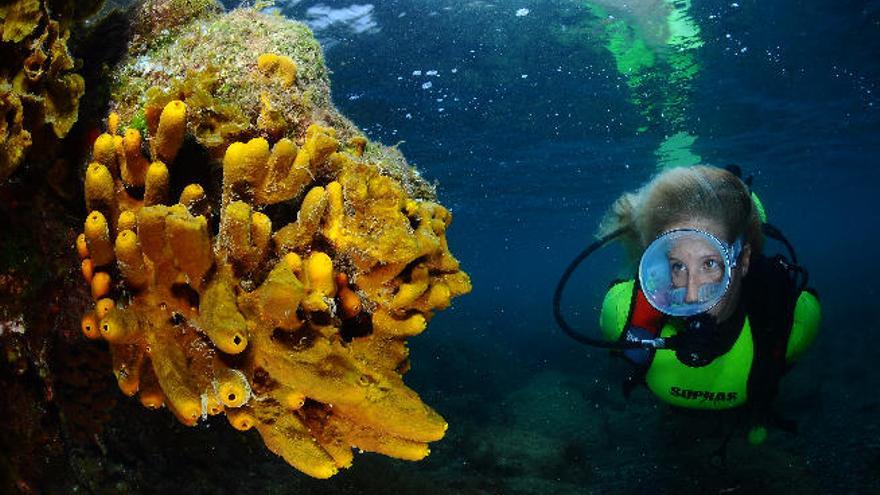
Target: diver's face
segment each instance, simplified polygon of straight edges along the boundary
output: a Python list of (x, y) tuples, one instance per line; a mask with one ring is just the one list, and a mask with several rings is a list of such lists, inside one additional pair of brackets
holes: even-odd
[[(673, 287), (685, 290), (685, 301), (691, 303), (700, 301), (700, 288), (719, 283), (723, 280), (725, 265), (722, 255), (705, 238), (684, 238), (669, 251), (669, 258)], [(749, 266), (750, 245), (744, 245), (736, 266), (731, 272), (730, 284), (724, 296), (707, 313), (718, 321), (724, 321), (733, 314), (739, 301), (743, 277), (747, 274)], [(693, 229), (707, 232), (722, 240), (726, 239), (726, 233), (717, 222), (707, 220), (695, 219), (690, 221), (671, 224), (666, 230)]]
[(722, 282), (725, 272), (724, 258), (705, 238), (690, 237), (681, 239), (673, 245), (668, 254), (673, 288), (685, 291), (684, 301), (688, 303), (698, 303), (701, 299), (701, 288), (708, 287)]

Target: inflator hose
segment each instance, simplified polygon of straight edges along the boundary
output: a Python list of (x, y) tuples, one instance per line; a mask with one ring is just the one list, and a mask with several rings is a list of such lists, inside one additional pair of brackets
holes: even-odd
[(592, 243), (573, 260), (562, 275), (555, 290), (553, 301), (554, 316), (557, 324), (570, 338), (582, 344), (594, 347), (618, 350), (645, 348), (640, 342), (618, 341), (609, 341), (590, 337), (575, 330), (565, 321), (560, 308), (562, 294), (567, 283), (573, 273), (583, 260), (618, 237), (624, 232), (626, 228), (620, 228)]

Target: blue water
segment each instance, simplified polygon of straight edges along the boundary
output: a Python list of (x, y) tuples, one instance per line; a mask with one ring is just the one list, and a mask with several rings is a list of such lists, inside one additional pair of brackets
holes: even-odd
[[(630, 493), (679, 491), (701, 493), (880, 493), (880, 399), (876, 350), (879, 228), (876, 205), (880, 189), (880, 1), (697, 2), (690, 12), (702, 32), (703, 46), (695, 53), (701, 67), (687, 91), (686, 129), (697, 137), (692, 150), (710, 164), (738, 163), (756, 178), (754, 184), (771, 217), (795, 245), (822, 298), (824, 318), (821, 334), (806, 358), (786, 377), (778, 405), (801, 426), (797, 437), (774, 431), (759, 448), (734, 439), (726, 468), (713, 468), (707, 460), (720, 441), (713, 419), (677, 415), (641, 390), (627, 403), (618, 390), (625, 369), (605, 354), (568, 341), (552, 322), (551, 299), (558, 277), (568, 263), (593, 237), (602, 214), (619, 195), (646, 182), (657, 170), (654, 151), (664, 138), (660, 125), (636, 132), (643, 120), (596, 27), (577, 42), (559, 41), (561, 27), (578, 25), (590, 15), (578, 1), (508, 2), (402, 0), (360, 5), (326, 1), (276, 2), (282, 14), (309, 21), (325, 47), (336, 105), (374, 140), (396, 144), (429, 180), (438, 181), (439, 200), (454, 212), (448, 242), (473, 281), (474, 290), (432, 321), (428, 331), (410, 342), (413, 366), (406, 381), (450, 422), (450, 434), (418, 465), (366, 455), (332, 481), (312, 484), (291, 472), (291, 483), (318, 492), (378, 490), (382, 493)], [(564, 306), (580, 328), (595, 331), (596, 307), (609, 279), (619, 274), (620, 257), (612, 249), (588, 263), (573, 282)]]

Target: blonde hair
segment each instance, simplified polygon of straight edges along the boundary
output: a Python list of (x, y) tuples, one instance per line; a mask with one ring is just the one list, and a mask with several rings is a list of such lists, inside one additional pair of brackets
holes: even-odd
[(713, 221), (724, 230), (718, 233), (729, 243), (742, 236), (744, 244), (750, 244), (753, 255), (759, 253), (763, 244), (761, 222), (747, 186), (730, 171), (708, 166), (694, 166), (673, 168), (662, 172), (637, 191), (626, 193), (616, 200), (600, 225), (599, 235), (604, 236), (622, 228), (621, 240), (634, 260), (639, 258), (643, 249), (660, 234), (674, 224), (695, 219)]

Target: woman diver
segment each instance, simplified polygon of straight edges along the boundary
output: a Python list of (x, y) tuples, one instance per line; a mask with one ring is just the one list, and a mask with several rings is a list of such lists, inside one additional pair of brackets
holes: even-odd
[[(665, 403), (684, 408), (711, 410), (739, 408), (747, 412), (750, 423), (749, 441), (760, 444), (766, 436), (766, 424), (793, 431), (793, 425), (773, 414), (769, 405), (776, 393), (780, 377), (813, 341), (819, 328), (820, 308), (815, 292), (806, 288), (806, 272), (797, 265), (796, 254), (778, 230), (763, 222), (763, 207), (738, 175), (738, 170), (698, 166), (668, 169), (636, 192), (624, 194), (615, 202), (599, 229), (602, 237), (573, 262), (561, 280), (553, 303), (558, 323), (572, 338), (590, 345), (615, 349), (635, 366), (624, 390), (627, 395), (634, 385), (643, 384)], [(599, 319), (603, 339), (594, 339), (574, 331), (564, 320), (558, 307), (564, 285), (579, 262), (611, 240), (620, 240), (639, 266), (636, 278), (613, 283), (605, 296)], [(791, 259), (761, 255), (765, 234), (778, 239), (789, 247)]]

